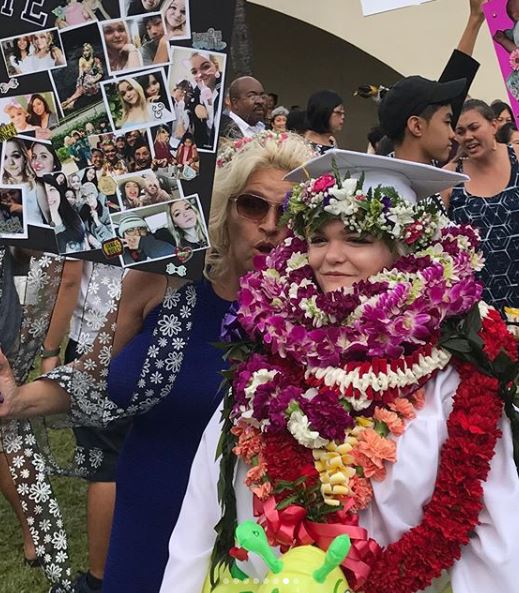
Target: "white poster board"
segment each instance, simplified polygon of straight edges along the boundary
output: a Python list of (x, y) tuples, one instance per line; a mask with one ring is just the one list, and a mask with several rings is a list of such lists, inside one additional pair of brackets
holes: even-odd
[(368, 16), (405, 7), (413, 6), (422, 4), (431, 0), (361, 0), (363, 15)]

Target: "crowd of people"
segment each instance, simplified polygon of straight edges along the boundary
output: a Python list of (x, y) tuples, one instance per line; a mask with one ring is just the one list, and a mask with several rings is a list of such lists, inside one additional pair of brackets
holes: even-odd
[[(331, 89), (312, 92), (305, 107), (288, 109), (252, 75), (231, 80), (224, 97), (217, 63), (193, 51), (188, 59), (193, 75), (208, 86), (211, 101), (225, 101), (225, 111), (200, 143), (185, 106), (202, 99), (179, 83), (172, 89), (175, 123), (116, 135), (96, 127), (70, 133), (79, 172), (67, 177), (57, 170), (57, 154), (43, 143), (13, 139), (5, 143), (3, 183), (25, 183), (34, 188), (34, 211), (56, 230), (69, 219), (63, 254), (75, 243), (101, 245), (111, 216), (125, 248), (126, 275), (104, 282), (114, 294), (101, 315), (92, 313), (100, 303), (98, 281), (90, 301), (83, 294), (78, 315), (92, 320), (88, 340), (73, 333), (75, 363), (61, 366), (60, 352), (85, 273), (87, 286), (93, 275), (68, 261), (64, 273), (74, 268), (75, 299), (63, 280), (57, 298), (69, 307), (55, 308), (42, 348), (45, 375), (20, 385), (5, 354), (0, 354), (0, 419), (66, 415), (77, 430), (116, 432), (101, 449), (104, 472), (93, 472), (89, 521), (89, 568), (71, 585), (77, 593), (189, 593), (255, 591), (263, 581), (281, 589), (286, 565), (305, 583), (323, 582), (333, 573), (329, 591), (463, 593), (516, 590), (519, 514), (519, 420), (512, 402), (517, 379), (518, 343), (503, 319), (519, 309), (519, 150), (514, 115), (507, 103), (467, 98), (479, 65), (471, 56), (483, 19), (482, 0), (471, 0), (467, 28), (437, 82), (417, 75), (403, 78), (380, 95), (377, 126), (368, 132), (366, 154), (341, 150), (337, 137), (347, 118), (345, 100)], [(220, 138), (208, 229), (196, 199), (170, 199), (159, 172), (174, 167), (199, 171), (199, 146), (210, 143), (218, 125)], [(203, 279), (194, 282), (131, 269), (132, 264), (208, 247)], [(291, 563), (277, 555), (309, 545), (330, 553)], [(162, 4), (173, 25), (186, 13), (182, 1)], [(25, 543), (26, 557), (37, 560), (41, 548)], [(92, 448), (91, 433), (75, 434), (84, 448)], [(3, 445), (9, 461), (17, 452), (12, 440)], [(105, 179), (123, 175), (108, 191)], [(334, 545), (350, 542), (339, 555)], [(226, 355), (213, 344), (224, 340)], [(159, 214), (167, 223), (153, 227)], [(228, 384), (220, 389), (222, 369)]]

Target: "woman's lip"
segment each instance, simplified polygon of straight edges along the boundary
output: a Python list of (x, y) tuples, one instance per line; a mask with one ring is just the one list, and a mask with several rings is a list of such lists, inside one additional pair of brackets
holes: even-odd
[(323, 276), (340, 277), (349, 277), (352, 275), (338, 272), (328, 272), (322, 274)]

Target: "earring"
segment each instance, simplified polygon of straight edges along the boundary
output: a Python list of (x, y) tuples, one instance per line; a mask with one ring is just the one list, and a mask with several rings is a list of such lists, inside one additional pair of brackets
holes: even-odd
[(221, 73), (220, 72), (216, 72), (215, 77), (217, 79), (219, 79), (221, 77)]

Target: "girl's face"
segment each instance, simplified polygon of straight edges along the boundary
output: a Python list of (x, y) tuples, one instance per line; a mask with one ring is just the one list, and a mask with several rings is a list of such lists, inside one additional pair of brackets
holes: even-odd
[(96, 192), (92, 191), (85, 194), (84, 195), (84, 199), (87, 204), (91, 209), (95, 209), (97, 206), (97, 196)]
[(187, 137), (184, 141), (184, 145), (186, 148), (190, 148), (193, 144), (192, 140), (188, 138)]
[(156, 96), (160, 94), (160, 84), (157, 78), (153, 75), (149, 75), (148, 79), (148, 83), (145, 89), (145, 93), (147, 97), (151, 97)]
[(18, 108), (13, 108), (9, 110), (9, 117), (11, 121), (16, 127), (17, 131), (24, 130), (27, 125), (27, 114), (24, 109)]
[(71, 190), (67, 190), (65, 193), (66, 198), (70, 205), (74, 207), (75, 207), (76, 203), (76, 199), (75, 192)]
[(66, 179), (64, 174), (60, 174), (56, 176), (56, 182), (60, 185), (66, 185)]
[(94, 169), (87, 169), (86, 173), (86, 177), (87, 181), (91, 182), (92, 181), (95, 179), (96, 179), (96, 173)]
[(90, 122), (89, 121), (86, 125), (85, 123), (85, 133), (88, 135), (90, 135), (94, 133), (95, 131), (94, 125)]
[(217, 66), (209, 59), (199, 54), (196, 54), (191, 57), (191, 74), (197, 83), (204, 83), (207, 87), (213, 88), (216, 86), (216, 82), (218, 70)]
[(183, 230), (187, 230), (196, 226), (197, 216), (191, 204), (185, 200), (181, 200), (172, 203), (170, 207), (170, 212), (173, 223), (175, 226)]
[(49, 208), (58, 207), (60, 202), (61, 197), (59, 192), (56, 188), (46, 183), (44, 184), (47, 198), (47, 201)]
[(132, 181), (130, 181), (126, 183), (124, 190), (126, 198), (130, 200), (136, 200), (139, 196), (140, 192), (140, 188), (138, 184)]
[(69, 184), (71, 188), (75, 191), (77, 191), (80, 189), (81, 183), (79, 176), (75, 175), (74, 175), (69, 178)]
[(92, 51), (90, 46), (86, 45), (83, 48), (83, 57), (86, 57), (84, 58), (89, 59), (92, 55)]
[(126, 142), (124, 138), (122, 137), (118, 137), (120, 138), (116, 138), (115, 142), (116, 146), (119, 151), (123, 151), (124, 150), (126, 146)]
[(498, 116), (496, 119), (499, 129), (503, 126), (508, 123), (512, 123), (513, 121), (512, 117), (508, 109), (504, 109)]
[(346, 229), (342, 221), (334, 220), (327, 223), (319, 230), (313, 233), (308, 239), (308, 259), (316, 280), (323, 292), (328, 292), (343, 288), (349, 288), (355, 283), (365, 279), (392, 265), (395, 260), (394, 255), (386, 244), (369, 236), (363, 237)]
[(27, 50), (29, 43), (27, 37), (22, 37), (18, 38), (16, 43), (18, 48), (21, 50)]
[(167, 6), (165, 13), (165, 18), (166, 22), (171, 28), (176, 29), (182, 29), (186, 22), (186, 17), (185, 0), (172, 0)]
[(41, 51), (50, 49), (49, 48), (49, 44), (50, 46), (48, 35), (45, 33), (36, 33), (33, 37), (33, 42), (37, 50)]
[(55, 164), (53, 155), (49, 150), (46, 145), (40, 144), (35, 144), (31, 151), (31, 165), (37, 175), (40, 176), (52, 172)]
[(149, 12), (157, 9), (160, 5), (161, 0), (141, 0), (142, 6), (145, 11)]
[(5, 146), (4, 163), (4, 169), (13, 177), (20, 177), (26, 164), (24, 156), (16, 143), (12, 141), (7, 141)]
[(41, 99), (37, 98), (35, 98), (32, 103), (32, 109), (35, 114), (39, 116), (43, 115), (46, 112), (45, 105)]
[(103, 29), (105, 41), (109, 49), (121, 51), (128, 42), (128, 36), (127, 31), (125, 25), (123, 21), (116, 21), (116, 22), (106, 25)]
[(456, 127), (456, 139), (469, 158), (477, 158), (485, 155), (494, 149), (497, 124), (495, 120), (491, 122), (486, 119), (475, 108), (461, 114)]
[(173, 92), (173, 96), (174, 100), (178, 102), (184, 100), (185, 95), (185, 91), (182, 89), (178, 87), (176, 88), (175, 88)]
[(330, 116), (329, 121), (329, 125), (331, 133), (336, 133), (342, 130), (344, 124), (345, 118), (345, 110), (343, 105), (337, 105), (333, 110)]
[(126, 81), (122, 81), (118, 87), (119, 93), (123, 102), (132, 107), (137, 105), (139, 101), (139, 96), (137, 92), (131, 84)]

